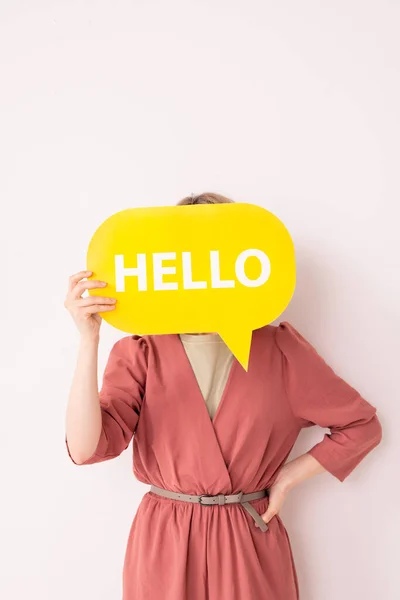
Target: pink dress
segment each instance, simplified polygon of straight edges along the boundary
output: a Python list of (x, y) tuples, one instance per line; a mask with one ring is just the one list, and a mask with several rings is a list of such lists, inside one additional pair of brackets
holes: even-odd
[[(253, 332), (248, 372), (234, 359), (224, 391), (212, 421), (178, 334), (125, 336), (113, 345), (105, 371), (100, 393), (104, 427), (96, 451), (84, 464), (90, 464), (115, 458), (127, 448), (133, 436), (133, 473), (139, 481), (175, 491), (197, 495), (246, 493), (270, 487), (290, 452), (302, 428), (318, 425), (331, 430), (308, 451), (339, 481), (343, 481), (382, 438), (382, 429), (374, 407), (330, 368), (309, 342), (287, 321), (277, 326), (267, 325)], [(297, 600), (299, 596), (298, 581), (288, 534), (279, 515), (272, 518), (267, 533), (260, 530), (249, 513), (239, 504), (207, 506), (161, 497), (149, 491), (143, 496), (132, 523), (126, 551), (123, 573), (123, 600), (278, 600)], [(251, 502), (260, 515), (267, 510), (268, 496)]]

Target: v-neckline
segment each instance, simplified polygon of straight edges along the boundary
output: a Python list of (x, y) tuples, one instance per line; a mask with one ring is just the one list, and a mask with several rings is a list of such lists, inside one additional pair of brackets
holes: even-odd
[(194, 371), (179, 334), (172, 334), (176, 340), (179, 347), (179, 351), (183, 354), (183, 362), (185, 363), (185, 367), (187, 371), (187, 379), (192, 381), (195, 394), (202, 405), (201, 409), (206, 416), (215, 432), (215, 423), (217, 418), (220, 413), (223, 406), (226, 402), (226, 398), (229, 392), (231, 385), (231, 381), (239, 363), (239, 362), (234, 355), (233, 357), (230, 369), (215, 413), (212, 418), (209, 414), (205, 399), (202, 393)]

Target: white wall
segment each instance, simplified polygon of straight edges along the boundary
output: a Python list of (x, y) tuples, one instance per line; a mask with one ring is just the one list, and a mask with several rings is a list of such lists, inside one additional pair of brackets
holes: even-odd
[[(1, 298), (1, 562), (0, 597), (10, 600), (106, 600), (120, 598), (122, 563), (130, 523), (146, 487), (132, 477), (130, 450), (114, 461), (90, 467), (75, 467), (68, 459), (64, 445), (64, 416), (79, 336), (63, 304), (69, 274), (85, 268), (86, 246), (95, 228), (111, 213), (133, 206), (174, 204), (190, 192), (214, 191), (267, 207), (281, 217), (293, 235), (298, 255), (298, 284), (294, 299), (283, 317), (293, 322), (339, 372), (379, 409), (385, 440), (343, 484), (324, 473), (293, 491), (281, 513), (292, 541), (304, 600), (396, 600), (400, 583), (395, 551), (400, 533), (398, 513), (399, 405), (399, 252), (398, 247), (400, 59), (399, 3), (387, 0), (286, 1), (238, 0), (161, 1), (1, 0), (0, 7), (0, 165), (2, 289)], [(100, 366), (102, 370), (112, 343), (122, 334), (103, 323)], [(301, 435), (292, 456), (306, 450), (325, 433), (316, 428)]]

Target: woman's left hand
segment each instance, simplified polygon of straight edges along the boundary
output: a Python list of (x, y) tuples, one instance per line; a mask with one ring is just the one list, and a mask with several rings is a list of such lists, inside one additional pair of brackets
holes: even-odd
[(291, 486), (287, 480), (283, 476), (281, 479), (277, 479), (274, 483), (269, 489), (269, 500), (267, 510), (261, 515), (266, 524), (275, 516), (279, 513), (290, 490)]
[(309, 478), (325, 471), (325, 468), (308, 452), (287, 463), (280, 469), (274, 482), (269, 489), (269, 501), (267, 510), (261, 515), (266, 524), (275, 516), (279, 513), (290, 490), (296, 485)]

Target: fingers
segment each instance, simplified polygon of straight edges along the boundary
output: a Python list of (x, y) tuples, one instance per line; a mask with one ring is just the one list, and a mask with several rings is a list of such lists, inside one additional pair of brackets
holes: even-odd
[(98, 304), (105, 305), (113, 304), (117, 303), (115, 298), (96, 296), (91, 296), (84, 298), (80, 298), (75, 302), (76, 306), (81, 307), (85, 307)]
[(115, 304), (94, 304), (90, 306), (86, 306), (81, 309), (82, 311), (83, 312), (79, 314), (92, 315), (93, 315), (99, 312), (105, 312), (111, 310), (115, 310), (116, 307)]
[(86, 290), (104, 288), (107, 286), (107, 282), (99, 280), (95, 280), (83, 279), (92, 275), (92, 271), (81, 271), (69, 277), (68, 293), (65, 299), (64, 306), (71, 312), (81, 309), (85, 309), (85, 313), (88, 314), (87, 307), (95, 306), (94, 313), (103, 310), (103, 307), (107, 306), (107, 310), (113, 310), (115, 307), (116, 300), (113, 298), (97, 296), (90, 296), (83, 298), (82, 295)]
[(275, 509), (271, 507), (268, 507), (266, 512), (261, 515), (264, 522), (268, 524), (271, 519), (278, 514), (278, 510)]
[(116, 305), (102, 304), (95, 304), (97, 305), (92, 305), (84, 308), (84, 312), (87, 316), (89, 314), (91, 315), (97, 313), (109, 311), (116, 309)]
[(270, 520), (274, 517), (279, 514), (279, 512), (281, 509), (284, 501), (282, 497), (278, 499), (270, 499), (266, 510), (261, 516), (265, 523), (269, 523)]
[(75, 300), (79, 299), (85, 291), (89, 289), (102, 288), (106, 287), (107, 283), (103, 281), (95, 280), (85, 280), (75, 284), (70, 293), (71, 298)]
[(89, 277), (92, 273), (92, 271), (81, 271), (75, 274), (74, 274), (69, 277), (69, 283), (68, 290), (71, 291), (79, 281), (85, 277)]
[(101, 313), (109, 312), (115, 310), (117, 300), (114, 298), (92, 295), (81, 297), (85, 290), (107, 287), (107, 283), (103, 281), (84, 279), (93, 275), (93, 271), (81, 271), (69, 277), (68, 290), (64, 303), (65, 307), (71, 315), (80, 332), (90, 332), (91, 335), (99, 329), (102, 320)]

